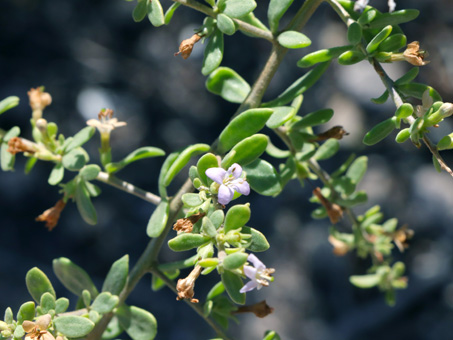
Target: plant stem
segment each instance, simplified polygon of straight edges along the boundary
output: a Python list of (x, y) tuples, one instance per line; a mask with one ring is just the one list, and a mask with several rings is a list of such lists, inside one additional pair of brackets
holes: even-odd
[(132, 184), (125, 181), (119, 179), (113, 175), (109, 175), (108, 173), (104, 172), (99, 172), (98, 176), (95, 179), (99, 181), (105, 183), (121, 190), (128, 193), (136, 196), (142, 199), (155, 205), (158, 205), (162, 199), (160, 197), (135, 186)]
[[(275, 39), (270, 31), (264, 30), (240, 20), (233, 18), (233, 20), (238, 26), (239, 30), (249, 33), (258, 38), (262, 38), (271, 42)], [(213, 9), (205, 5), (193, 0), (173, 0), (173, 1), (196, 10), (209, 16), (216, 18), (217, 14)]]

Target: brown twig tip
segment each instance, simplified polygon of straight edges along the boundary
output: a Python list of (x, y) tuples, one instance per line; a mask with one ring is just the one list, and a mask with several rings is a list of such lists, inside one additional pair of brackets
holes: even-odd
[(233, 314), (246, 313), (254, 313), (257, 317), (262, 318), (263, 318), (272, 313), (273, 313), (274, 309), (274, 308), (269, 306), (266, 302), (265, 300), (262, 301), (252, 305), (243, 306), (239, 307), (236, 311), (233, 312)]
[(313, 190), (313, 194), (317, 197), (326, 210), (329, 218), (332, 224), (335, 224), (339, 222), (343, 216), (343, 211), (342, 207), (337, 204), (329, 202), (323, 195), (322, 196), (321, 189), (318, 187)]
[(19, 137), (12, 137), (8, 142), (8, 147), (7, 152), (8, 152), (14, 155), (21, 152), (25, 152), (30, 154), (34, 154), (37, 150), (35, 144), (24, 139)]
[(177, 231), (178, 234), (183, 233), (188, 233), (192, 232), (193, 228), (193, 225), (199, 221), (199, 220), (207, 214), (203, 213), (197, 213), (186, 218), (182, 218), (177, 220), (174, 224), (173, 226), (173, 230)]
[(190, 300), (191, 303), (197, 303), (200, 301), (194, 298), (194, 290), (195, 282), (201, 273), (203, 267), (197, 265), (188, 276), (184, 279), (179, 279), (177, 283), (176, 287), (178, 294), (177, 300), (181, 300), (186, 299)]
[(179, 47), (179, 51), (174, 54), (176, 56), (180, 54), (184, 58), (182, 59), (187, 59), (191, 54), (194, 46), (201, 38), (201, 36), (197, 33), (191, 37), (191, 38), (183, 40), (180, 45)]
[(47, 227), (50, 232), (56, 226), (60, 217), (62, 211), (66, 205), (67, 204), (61, 198), (55, 205), (55, 206), (50, 208), (46, 210), (34, 220), (41, 222), (46, 222), (45, 226)]

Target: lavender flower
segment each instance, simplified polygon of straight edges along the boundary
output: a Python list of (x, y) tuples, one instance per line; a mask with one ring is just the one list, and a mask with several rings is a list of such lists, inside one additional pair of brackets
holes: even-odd
[(247, 196), (250, 192), (250, 187), (246, 179), (240, 177), (242, 173), (242, 168), (239, 164), (235, 163), (227, 170), (219, 167), (212, 168), (206, 169), (206, 175), (215, 182), (221, 185), (220, 186), (218, 192), (218, 203), (225, 205), (232, 201), (234, 195), (234, 191)]
[(250, 280), (240, 289), (240, 293), (248, 292), (256, 288), (259, 290), (264, 286), (269, 286), (269, 281), (273, 282), (273, 277), (271, 276), (276, 270), (272, 268), (268, 268), (253, 254), (248, 255), (248, 261), (252, 263), (255, 266), (253, 267), (246, 265), (243, 269), (245, 274)]

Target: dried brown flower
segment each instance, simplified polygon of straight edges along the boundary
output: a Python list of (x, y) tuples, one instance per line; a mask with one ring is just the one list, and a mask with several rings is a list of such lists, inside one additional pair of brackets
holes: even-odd
[(183, 40), (180, 45), (179, 47), (179, 51), (173, 55), (178, 56), (180, 53), (183, 58), (183, 59), (187, 59), (190, 55), (192, 52), (194, 46), (201, 38), (202, 37), (198, 34), (194, 34), (191, 38)]
[(333, 246), (333, 253), (337, 256), (344, 256), (349, 250), (349, 246), (344, 242), (338, 239), (331, 235), (329, 235), (328, 239), (329, 243)]
[(315, 139), (309, 141), (321, 141), (326, 140), (332, 138), (340, 140), (341, 139), (346, 135), (350, 135), (349, 134), (342, 126), (335, 126), (324, 132), (317, 135)]
[(250, 313), (248, 312), (254, 313), (257, 317), (262, 318), (263, 318), (270, 314), (274, 311), (274, 308), (270, 307), (266, 302), (265, 300), (262, 301), (252, 305), (243, 306), (239, 307), (236, 311), (232, 312), (235, 314), (242, 313)]
[(55, 205), (55, 206), (50, 208), (45, 211), (39, 216), (35, 219), (37, 220), (35, 221), (46, 222), (45, 226), (50, 231), (56, 226), (60, 217), (60, 215), (66, 204), (61, 198)]
[(45, 92), (43, 92), (43, 87), (39, 87), (35, 89), (31, 88), (27, 93), (29, 97), (29, 102), (31, 107), (33, 111), (38, 110), (42, 111), (45, 107), (51, 104), (52, 100), (52, 99), (49, 93)]
[(19, 137), (12, 137), (8, 142), (8, 147), (7, 151), (12, 154), (14, 155), (21, 152), (26, 152), (32, 154), (34, 154), (38, 150), (35, 144)]
[(177, 300), (190, 299), (190, 302), (194, 303), (198, 303), (200, 301), (197, 299), (193, 298), (194, 294), (194, 288), (196, 279), (198, 278), (202, 270), (202, 268), (200, 265), (196, 265), (190, 274), (184, 279), (179, 279), (177, 283), (176, 288), (178, 292), (178, 295)]
[(319, 199), (321, 204), (324, 206), (327, 211), (328, 216), (332, 224), (335, 224), (339, 222), (339, 221), (343, 216), (343, 209), (338, 204), (332, 203), (329, 201), (322, 195), (321, 191), (322, 190), (318, 187), (313, 190), (313, 194)]
[(405, 249), (409, 247), (408, 240), (409, 240), (413, 237), (414, 233), (414, 231), (410, 229), (405, 225), (393, 233), (393, 240), (395, 244), (402, 253)]
[(206, 215), (205, 213), (197, 213), (186, 218), (182, 218), (177, 220), (173, 226), (173, 230), (177, 231), (178, 234), (183, 233), (188, 233), (192, 232), (193, 228), (193, 225), (200, 219)]
[(403, 56), (406, 61), (415, 66), (423, 66), (429, 63), (429, 61), (423, 60), (428, 56), (428, 52), (423, 50), (420, 50), (419, 42), (417, 41), (416, 41), (409, 43), (406, 49), (403, 53)]
[(26, 333), (25, 340), (55, 340), (54, 336), (49, 332), (47, 330), (52, 319), (51, 314), (46, 314), (37, 318), (35, 322), (30, 321), (26, 319), (22, 324), (23, 329)]

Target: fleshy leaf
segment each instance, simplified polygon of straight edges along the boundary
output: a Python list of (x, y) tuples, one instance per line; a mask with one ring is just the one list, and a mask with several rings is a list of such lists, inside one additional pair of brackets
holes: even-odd
[(0, 115), (8, 110), (9, 110), (15, 107), (19, 104), (19, 97), (15, 96), (10, 96), (0, 101)]
[(265, 236), (259, 231), (253, 228), (247, 226), (243, 226), (245, 227), (242, 227), (241, 233), (252, 235), (247, 246), (246, 244), (246, 249), (247, 249), (253, 252), (262, 252), (267, 250), (271, 247), (270, 246)]
[(318, 63), (325, 62), (329, 61), (339, 56), (343, 53), (350, 50), (354, 46), (350, 45), (342, 46), (319, 50), (308, 54), (298, 61), (297, 64), (298, 67), (305, 68), (310, 67)]
[(102, 292), (109, 292), (115, 295), (119, 295), (125, 286), (127, 280), (129, 268), (129, 255), (124, 255), (123, 257), (113, 263), (107, 275), (102, 288)]
[(167, 199), (162, 199), (154, 211), (150, 218), (147, 228), (147, 235), (150, 237), (158, 237), (163, 231), (166, 225), (168, 220), (169, 210), (169, 203)]
[(263, 154), (267, 147), (269, 137), (265, 135), (261, 134), (256, 134), (244, 139), (234, 146), (228, 154), (224, 158), (221, 164), (223, 168), (227, 169), (228, 168), (235, 163), (237, 163), (243, 166), (249, 164), (254, 161)]
[(339, 143), (337, 139), (330, 138), (321, 145), (317, 150), (313, 157), (317, 160), (323, 160), (327, 159), (331, 157), (337, 153), (339, 149)]
[(224, 230), (226, 234), (229, 230), (238, 229), (244, 226), (249, 220), (251, 215), (251, 211), (249, 205), (247, 204), (245, 205), (236, 205), (232, 207), (227, 211), (224, 224)]
[(217, 16), (217, 26), (220, 31), (225, 34), (229, 35), (233, 35), (236, 31), (236, 27), (234, 21), (228, 16), (220, 12)]
[(119, 300), (118, 296), (114, 295), (113, 295), (109, 292), (101, 292), (95, 299), (91, 306), (91, 309), (96, 311), (101, 314), (105, 314), (111, 312), (118, 304)]
[(246, 15), (254, 10), (257, 6), (255, 0), (226, 0), (219, 3), (219, 10), (230, 17), (235, 18), (240, 18)]
[(369, 274), (367, 275), (360, 275), (350, 276), (350, 282), (357, 287), (362, 288), (371, 288), (379, 284), (380, 280), (380, 276), (376, 274)]
[(280, 193), (282, 189), (278, 174), (274, 167), (269, 163), (261, 159), (257, 159), (257, 160), (243, 168), (246, 172), (248, 181), (252, 189), (262, 195), (269, 196), (274, 196)]
[(287, 48), (293, 49), (297, 49), (307, 47), (311, 45), (311, 41), (307, 36), (302, 33), (295, 31), (285, 31), (279, 35), (277, 39), (280, 45)]
[(226, 270), (221, 274), (221, 278), (224, 286), (228, 294), (233, 301), (234, 302), (241, 305), (245, 304), (246, 298), (246, 293), (240, 293), (240, 289), (244, 286), (241, 278), (230, 271)]
[(219, 29), (215, 29), (215, 30), (211, 35), (208, 43), (205, 49), (204, 54), (203, 65), (201, 71), (204, 76), (208, 75), (212, 72), (218, 68), (221, 63), (223, 57), (224, 45), (223, 33)]
[[(225, 67), (219, 67), (214, 71), (210, 74), (206, 81), (206, 88), (211, 92), (217, 95), (219, 95), (224, 99), (230, 102), (235, 103), (242, 103), (250, 91), (250, 85), (237, 73), (233, 70), (229, 68)], [(203, 72), (204, 75), (208, 73)]]
[(67, 153), (76, 148), (81, 146), (90, 140), (94, 134), (96, 130), (95, 128), (91, 126), (87, 126), (73, 136), (73, 138), (69, 144), (70, 145), (67, 145), (65, 149), (65, 153)]
[(159, 0), (154, 0), (150, 1), (146, 1), (147, 3), (148, 18), (152, 25), (156, 27), (157, 27), (161, 26), (165, 24), (165, 20), (163, 10)]
[(105, 167), (108, 173), (113, 173), (117, 172), (133, 162), (135, 162), (142, 159), (160, 156), (164, 156), (165, 152), (161, 149), (154, 147), (142, 147), (132, 152), (119, 162), (112, 163), (106, 164)]
[(63, 163), (57, 163), (53, 168), (50, 174), (48, 179), (48, 183), (51, 185), (56, 185), (62, 181), (64, 176), (64, 168), (62, 164)]
[(285, 123), (293, 118), (296, 114), (296, 109), (291, 106), (283, 106), (279, 107), (275, 107), (273, 108), (274, 112), (269, 119), (266, 124), (268, 127), (273, 129), (281, 126)]
[(206, 184), (210, 184), (210, 178), (208, 181), (208, 178), (205, 172), (209, 168), (215, 167), (219, 167), (218, 159), (215, 155), (211, 153), (208, 153), (204, 155), (198, 160), (197, 165), (198, 174), (201, 180)]
[(211, 237), (205, 236), (198, 234), (184, 233), (179, 235), (168, 241), (168, 246), (174, 251), (184, 251), (199, 247), (200, 246), (205, 244), (211, 240)]
[(94, 284), (88, 274), (81, 268), (75, 264), (67, 258), (61, 257), (53, 261), (53, 269), (57, 277), (66, 288), (73, 293), (80, 297), (85, 289), (89, 291), (92, 297), (95, 297), (99, 294)]
[(46, 275), (39, 268), (35, 267), (27, 272), (25, 280), (26, 280), (26, 285), (28, 290), (30, 294), (36, 302), (40, 302), (41, 296), (46, 292), (51, 294), (55, 298), (56, 296), (55, 291), (50, 281)]
[(95, 324), (90, 320), (86, 318), (81, 316), (69, 315), (64, 315), (66, 316), (61, 316), (54, 319), (53, 323), (57, 331), (62, 333), (64, 335), (69, 338), (79, 338), (84, 336), (91, 332)]
[(90, 194), (85, 184), (89, 182), (84, 182), (82, 179), (77, 182), (75, 193), (75, 199), (78, 210), (81, 216), (86, 223), (94, 226), (97, 222), (97, 215), (94, 206), (91, 201)]
[(123, 305), (117, 309), (116, 316), (118, 319), (121, 326), (133, 340), (153, 340), (157, 333), (157, 322), (154, 316), (149, 312), (143, 309), (133, 306), (129, 306)]
[(271, 0), (269, 4), (268, 9), (267, 15), (270, 28), (273, 33), (275, 33), (278, 31), (279, 21), (290, 6), (292, 4), (293, 0)]
[(28, 301), (30, 302), (26, 302), (21, 305), (17, 314), (17, 320), (18, 324), (22, 324), (24, 322), (23, 321), (27, 320), (32, 321), (35, 317), (35, 303), (32, 301)]

